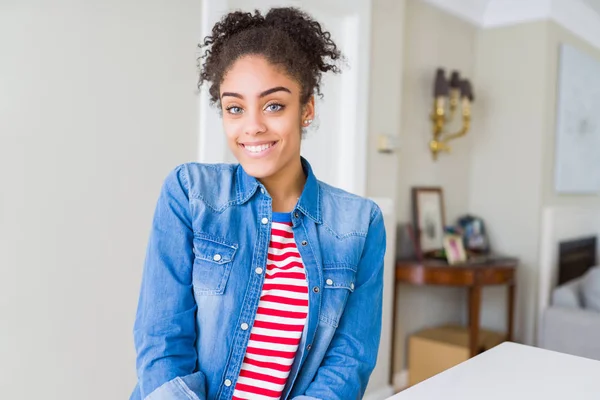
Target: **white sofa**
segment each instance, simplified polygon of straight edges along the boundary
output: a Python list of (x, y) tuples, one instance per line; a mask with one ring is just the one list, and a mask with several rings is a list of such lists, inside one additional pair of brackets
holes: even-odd
[(600, 267), (593, 267), (581, 277), (570, 281), (554, 289), (551, 296), (551, 304), (543, 312), (539, 335), (539, 347), (579, 356), (600, 360)]

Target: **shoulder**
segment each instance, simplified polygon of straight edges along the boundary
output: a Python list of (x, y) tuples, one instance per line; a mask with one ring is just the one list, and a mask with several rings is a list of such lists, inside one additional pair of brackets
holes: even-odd
[(193, 162), (187, 162), (179, 165), (172, 169), (166, 179), (171, 180), (176, 179), (186, 186), (186, 188), (192, 192), (199, 187), (202, 187), (208, 184), (212, 186), (219, 185), (233, 181), (237, 164), (209, 164)]
[(323, 196), (323, 201), (337, 210), (350, 212), (356, 214), (362, 214), (367, 213), (370, 221), (376, 217), (381, 211), (378, 205), (372, 200), (362, 196), (357, 195), (336, 187), (330, 185), (321, 181), (318, 181), (321, 192)]
[(188, 162), (179, 165), (172, 169), (166, 179), (165, 185), (169, 186), (177, 183), (185, 189), (186, 193), (190, 199), (199, 199), (208, 203), (211, 207), (218, 208), (224, 203), (229, 201), (235, 189), (235, 175), (238, 164), (211, 164), (192, 162)]
[(319, 181), (319, 186), (322, 198), (321, 202), (323, 223), (334, 231), (350, 233), (361, 236), (366, 236), (370, 227), (376, 219), (381, 217), (381, 211), (379, 207), (373, 200), (348, 192), (344, 190)]

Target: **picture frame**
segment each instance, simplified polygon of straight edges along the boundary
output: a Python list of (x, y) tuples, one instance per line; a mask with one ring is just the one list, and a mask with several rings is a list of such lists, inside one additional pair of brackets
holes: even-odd
[(419, 248), (423, 256), (430, 256), (444, 249), (445, 210), (444, 206), (443, 191), (441, 187), (412, 187), (412, 194), (413, 224)]
[(446, 234), (443, 241), (446, 258), (449, 264), (452, 265), (463, 263), (467, 261), (467, 255), (464, 246), (463, 239), (461, 235), (451, 234)]

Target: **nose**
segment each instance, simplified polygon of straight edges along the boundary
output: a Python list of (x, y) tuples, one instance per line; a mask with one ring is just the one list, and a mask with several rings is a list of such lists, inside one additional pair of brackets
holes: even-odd
[(246, 115), (245, 133), (248, 135), (257, 135), (266, 132), (267, 128), (264, 122), (262, 113), (259, 110), (254, 112), (247, 112)]

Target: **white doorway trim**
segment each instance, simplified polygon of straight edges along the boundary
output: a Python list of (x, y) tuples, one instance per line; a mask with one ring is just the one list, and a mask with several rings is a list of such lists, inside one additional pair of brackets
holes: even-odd
[[(366, 197), (368, 118), (370, 67), (371, 0), (320, 0), (320, 6), (342, 8), (344, 34), (342, 51), (349, 61), (349, 66), (343, 69), (341, 76), (343, 89), (341, 109), (345, 112), (339, 115), (339, 133), (335, 141), (339, 145), (338, 159), (336, 163), (336, 172), (337, 180), (334, 185), (359, 195)], [(207, 86), (200, 90), (198, 161), (205, 163), (223, 163), (228, 159), (228, 149), (222, 129), (221, 120), (217, 110), (210, 106)], [(228, 0), (203, 0), (201, 39), (209, 34), (212, 27), (228, 10)], [(301, 8), (304, 3), (309, 11), (313, 0), (293, 2)]]
[[(198, 161), (204, 163), (221, 163), (225, 160), (227, 148), (225, 139), (222, 132), (220, 116), (215, 108), (210, 105), (208, 89), (206, 83), (201, 89), (200, 93), (199, 110), (199, 124)], [(203, 0), (202, 8), (201, 31), (201, 41), (211, 33), (212, 26), (227, 12), (228, 8), (227, 0)]]

